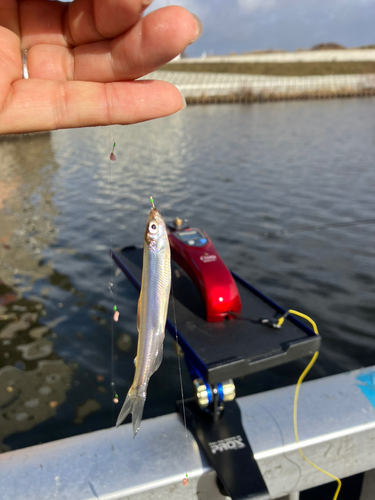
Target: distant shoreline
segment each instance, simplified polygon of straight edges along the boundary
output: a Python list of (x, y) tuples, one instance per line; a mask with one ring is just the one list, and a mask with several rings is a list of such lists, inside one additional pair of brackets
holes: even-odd
[(172, 61), (160, 69), (167, 71), (236, 74), (250, 75), (285, 76), (291, 77), (293, 76), (371, 74), (375, 73), (375, 49), (346, 49), (344, 50), (318, 50), (290, 52), (275, 52), (256, 54), (248, 54), (225, 56), (212, 56), (197, 58), (183, 58)]
[(274, 62), (210, 62), (205, 62), (174, 62), (162, 67), (161, 71), (181, 71), (213, 73), (238, 74), (277, 76), (301, 76), (324, 75), (368, 74), (375, 73), (375, 61), (348, 61), (326, 62), (284, 62), (280, 63)]

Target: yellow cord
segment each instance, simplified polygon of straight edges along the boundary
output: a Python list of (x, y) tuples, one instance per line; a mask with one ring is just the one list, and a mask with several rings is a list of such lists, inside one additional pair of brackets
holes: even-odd
[[(297, 407), (300, 388), (303, 381), (310, 370), (314, 364), (319, 354), (318, 350), (314, 354), (311, 360), (299, 378), (296, 387), (294, 399), (293, 414), (294, 433), (295, 435), (296, 443), (299, 444), (299, 440), (297, 424)], [(306, 461), (312, 466), (319, 471), (323, 473), (338, 482), (338, 484), (333, 500), (337, 500), (342, 484), (340, 479), (319, 467), (306, 457), (301, 448), (298, 446), (298, 451), (304, 459)], [(316, 323), (308, 316), (304, 314), (294, 310), (288, 310), (288, 314), (291, 314), (299, 316), (305, 319), (310, 322), (316, 335), (319, 335), (318, 329)], [(280, 327), (284, 321), (286, 316), (284, 316), (279, 319), (278, 324)]]

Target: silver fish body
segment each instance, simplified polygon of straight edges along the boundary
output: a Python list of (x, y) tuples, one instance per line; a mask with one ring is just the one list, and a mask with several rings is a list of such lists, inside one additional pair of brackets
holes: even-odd
[(171, 274), (170, 251), (167, 229), (163, 219), (157, 209), (152, 208), (147, 221), (144, 242), (141, 291), (138, 303), (137, 323), (138, 333), (138, 343), (135, 374), (133, 382), (117, 420), (116, 426), (120, 425), (129, 413), (132, 413), (132, 418), (134, 437), (138, 432), (141, 422), (148, 384), (151, 376), (160, 366), (163, 355), (163, 345), (171, 283)]

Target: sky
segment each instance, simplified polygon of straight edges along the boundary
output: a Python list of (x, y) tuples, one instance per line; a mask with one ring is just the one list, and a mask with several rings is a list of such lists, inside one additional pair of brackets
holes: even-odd
[(348, 47), (355, 47), (364, 45), (375, 44), (375, 0), (154, 0), (150, 10), (170, 5), (180, 5), (199, 16), (203, 24), (203, 33), (200, 39), (188, 48), (187, 52), (190, 57), (200, 56), (203, 52), (217, 54), (239, 53), (256, 50), (273, 49), (295, 50), (299, 48), (307, 49), (318, 43), (335, 42)]

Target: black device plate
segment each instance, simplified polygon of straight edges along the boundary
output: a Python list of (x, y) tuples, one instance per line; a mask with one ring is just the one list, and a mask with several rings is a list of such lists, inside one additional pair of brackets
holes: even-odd
[[(209, 323), (205, 321), (205, 307), (198, 290), (182, 268), (172, 261), (172, 282), (174, 299), (170, 300), (168, 313), (167, 330), (175, 337), (178, 328), (178, 341), (188, 360), (208, 383), (214, 384), (230, 378), (235, 378), (266, 369), (312, 354), (320, 348), (320, 336), (315, 335), (313, 331), (294, 317), (288, 315), (281, 329), (274, 329), (254, 321), (239, 319), (226, 320), (219, 323)], [(254, 318), (276, 318), (285, 313), (283, 309), (234, 273), (233, 273), (242, 301), (242, 316)], [(111, 251), (112, 258), (139, 291), (141, 281), (143, 254), (142, 248), (132, 246)], [(176, 325), (173, 324), (176, 316)]]
[(223, 411), (217, 420), (213, 421), (211, 415), (201, 410), (194, 399), (187, 399), (183, 405), (181, 401), (177, 402), (177, 408), (182, 416), (185, 411), (187, 427), (201, 447), (207, 459), (216, 472), (226, 491), (225, 493), (233, 500), (249, 500), (253, 499), (270, 500), (267, 488), (242, 425), (241, 411), (236, 401), (226, 402)]

